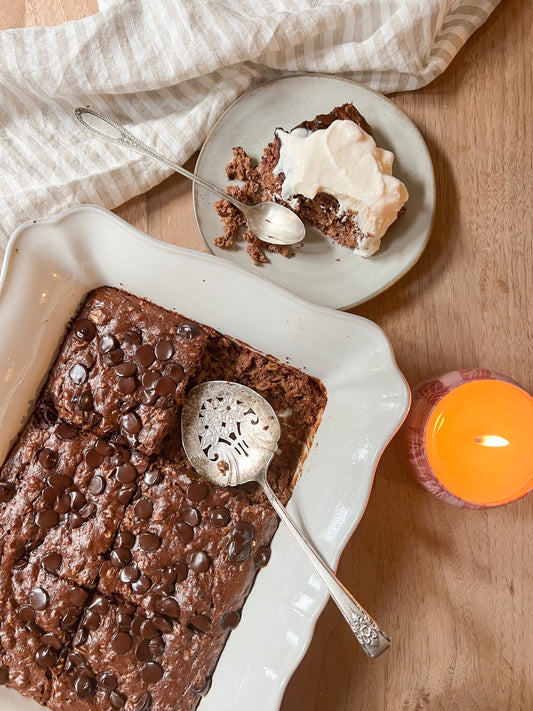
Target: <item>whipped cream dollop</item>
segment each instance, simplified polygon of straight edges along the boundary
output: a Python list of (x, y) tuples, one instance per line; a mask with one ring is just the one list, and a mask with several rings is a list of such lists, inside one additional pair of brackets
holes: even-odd
[(298, 194), (311, 199), (319, 193), (327, 193), (335, 197), (339, 203), (339, 215), (348, 211), (353, 212), (358, 226), (365, 236), (354, 251), (362, 256), (369, 256), (379, 249), (380, 240), (390, 225), (396, 220), (398, 212), (408, 199), (408, 192), (404, 184), (392, 175), (393, 153), (378, 147), (371, 136), (351, 120), (335, 120), (328, 128), (311, 131), (305, 128), (297, 128), (288, 133), (279, 129), (276, 133), (281, 143), (279, 160), (274, 170), (274, 174), (284, 173), (285, 177), (282, 187), (282, 199), (290, 204), (290, 198)]

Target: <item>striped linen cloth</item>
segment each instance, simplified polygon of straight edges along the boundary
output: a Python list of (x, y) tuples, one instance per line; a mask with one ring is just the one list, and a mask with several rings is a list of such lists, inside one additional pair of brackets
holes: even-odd
[(171, 172), (134, 153), (104, 142), (81, 128), (71, 110), (80, 104), (111, 115), (175, 162), (183, 163), (197, 150), (218, 117), (241, 93), (261, 82), (287, 72), (319, 72), (349, 77), (384, 93), (416, 89), (432, 81), (445, 69), (471, 34), (486, 20), (500, 0), (100, 0), (100, 13), (52, 28), (35, 27), (0, 31), (0, 257), (11, 232), (23, 221), (52, 215), (79, 203), (94, 203), (111, 209), (156, 185)]

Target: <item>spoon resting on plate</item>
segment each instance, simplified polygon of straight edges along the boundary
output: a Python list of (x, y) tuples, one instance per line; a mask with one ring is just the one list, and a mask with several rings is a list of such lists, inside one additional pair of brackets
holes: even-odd
[(390, 646), (390, 640), (341, 583), (321, 558), (282, 505), (267, 480), (267, 470), (276, 449), (280, 434), (280, 426), (276, 414), (267, 401), (255, 391), (242, 385), (225, 381), (209, 381), (193, 388), (188, 395), (182, 411), (182, 441), (185, 452), (191, 464), (198, 474), (220, 486), (234, 486), (254, 480), (261, 485), (271, 505), (292, 533), (326, 586), (329, 592), (366, 654), (371, 657), (377, 657)]
[(229, 202), (243, 214), (251, 231), (262, 241), (279, 245), (288, 245), (300, 242), (305, 236), (305, 226), (297, 215), (282, 205), (272, 202), (262, 202), (256, 205), (247, 205), (237, 200), (216, 185), (188, 171), (182, 167), (172, 162), (138, 139), (133, 134), (110, 118), (93, 110), (79, 106), (74, 111), (76, 118), (87, 128), (102, 138), (142, 154), (162, 164), (221, 197)]

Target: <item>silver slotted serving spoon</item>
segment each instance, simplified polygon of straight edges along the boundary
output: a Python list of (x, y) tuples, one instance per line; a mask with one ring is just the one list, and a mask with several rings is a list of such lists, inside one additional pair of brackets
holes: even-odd
[(267, 470), (276, 449), (280, 434), (280, 426), (276, 414), (267, 401), (252, 389), (242, 385), (225, 381), (210, 381), (197, 386), (190, 391), (182, 410), (182, 442), (187, 457), (198, 474), (219, 485), (234, 486), (250, 481), (256, 481), (261, 485), (270, 503), (294, 536), (328, 589), (333, 599), (368, 656), (377, 657), (390, 646), (390, 640), (380, 629), (374, 620), (366, 613), (320, 557), (282, 505), (267, 481)]
[(76, 118), (87, 128), (97, 135), (104, 139), (133, 150), (155, 160), (228, 201), (244, 215), (249, 228), (257, 237), (265, 242), (281, 245), (286, 245), (298, 243), (305, 237), (305, 226), (297, 215), (282, 205), (272, 202), (262, 202), (256, 205), (247, 205), (237, 200), (212, 183), (191, 173), (179, 165), (172, 162), (138, 139), (129, 131), (108, 117), (88, 108), (79, 107), (74, 110)]

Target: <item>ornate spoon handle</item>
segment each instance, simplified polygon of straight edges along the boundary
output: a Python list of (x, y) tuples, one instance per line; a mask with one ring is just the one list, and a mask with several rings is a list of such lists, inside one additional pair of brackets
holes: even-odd
[(315, 550), (310, 544), (279, 500), (267, 481), (266, 470), (259, 480), (262, 485), (266, 495), (276, 512), (288, 527), (306, 554), (309, 560), (327, 587), (332, 598), (338, 607), (366, 654), (370, 657), (377, 657), (389, 648), (390, 640), (338, 579), (328, 566), (324, 563)]

